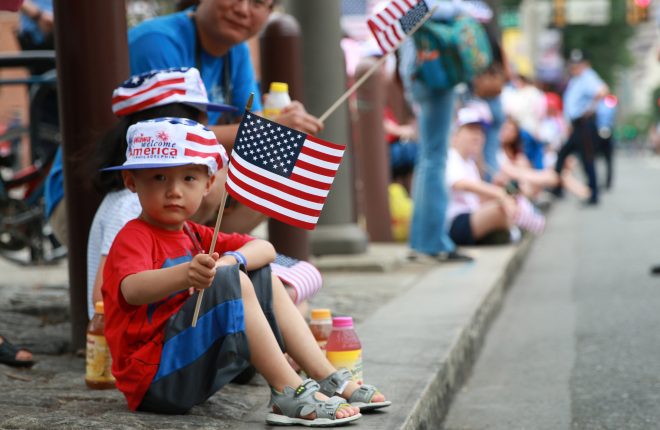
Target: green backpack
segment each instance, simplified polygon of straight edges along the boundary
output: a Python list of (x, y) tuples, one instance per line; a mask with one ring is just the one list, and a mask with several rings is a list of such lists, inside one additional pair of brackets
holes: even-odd
[(482, 25), (473, 19), (461, 16), (450, 22), (426, 21), (413, 36), (417, 52), (416, 70), (414, 76), (429, 87), (437, 89), (448, 89), (459, 83), (471, 81), (473, 77), (485, 71), (492, 62), (492, 49), (486, 32)]

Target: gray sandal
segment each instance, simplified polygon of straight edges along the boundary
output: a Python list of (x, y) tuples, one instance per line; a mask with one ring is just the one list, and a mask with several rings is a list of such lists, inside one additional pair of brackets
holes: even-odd
[[(374, 395), (379, 392), (373, 385), (363, 384), (353, 392), (348, 401), (352, 406), (359, 407), (361, 412), (365, 412), (389, 406), (393, 403), (388, 400), (380, 402), (370, 402)], [(343, 368), (338, 370), (319, 382), (320, 388), (320, 392), (328, 396), (333, 396), (338, 393), (343, 391), (346, 386), (351, 379), (351, 374), (349, 370)]]
[[(339, 419), (335, 417), (337, 410), (348, 405), (345, 400), (339, 397), (331, 397), (325, 401), (316, 399), (315, 394), (320, 388), (319, 384), (311, 379), (307, 379), (296, 389), (286, 386), (281, 394), (271, 387), (271, 396), (270, 407), (276, 406), (280, 413), (270, 412), (265, 419), (268, 425), (300, 425), (310, 427), (333, 427), (343, 425), (361, 418), (361, 414)], [(300, 418), (313, 412), (317, 415), (314, 420)]]

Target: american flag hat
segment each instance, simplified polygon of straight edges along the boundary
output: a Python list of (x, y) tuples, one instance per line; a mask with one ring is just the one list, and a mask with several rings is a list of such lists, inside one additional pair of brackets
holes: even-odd
[(174, 68), (152, 71), (132, 76), (113, 91), (112, 102), (113, 113), (119, 117), (158, 106), (174, 103), (181, 103), (189, 105), (203, 111), (237, 112), (237, 108), (229, 105), (210, 103), (208, 97), (207, 92), (197, 68), (185, 68)]
[(228, 155), (223, 146), (218, 143), (214, 133), (203, 125), (192, 120), (181, 118), (165, 117), (139, 122), (130, 126), (127, 132), (127, 142), (126, 161), (120, 166), (108, 167), (100, 170), (105, 171), (171, 167), (193, 164), (206, 165), (210, 175), (216, 174), (217, 170), (228, 164)]

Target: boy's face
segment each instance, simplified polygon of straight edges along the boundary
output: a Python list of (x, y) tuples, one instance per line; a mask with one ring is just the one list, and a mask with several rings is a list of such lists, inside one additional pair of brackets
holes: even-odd
[(456, 132), (454, 141), (454, 145), (459, 148), (472, 158), (477, 158), (481, 153), (485, 140), (485, 134), (481, 125), (477, 124), (468, 124), (460, 127)]
[(157, 227), (168, 230), (181, 230), (184, 222), (190, 218), (198, 209), (204, 196), (208, 193), (214, 179), (208, 175), (208, 170), (206, 166), (190, 164), (185, 166), (149, 169), (139, 169), (123, 172), (124, 182), (127, 188), (137, 193), (142, 207), (142, 212), (140, 216), (143, 220)]

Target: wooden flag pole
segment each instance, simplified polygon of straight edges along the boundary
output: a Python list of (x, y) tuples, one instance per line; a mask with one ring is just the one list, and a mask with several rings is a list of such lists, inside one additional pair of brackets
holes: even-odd
[[(215, 248), (225, 206), (226, 200), (228, 193), (225, 188), (221, 201), (216, 220), (213, 236), (209, 251), (209, 254), (212, 254)], [(203, 298), (204, 292), (206, 290), (200, 290), (197, 299), (192, 321), (192, 327), (196, 327)], [(254, 97), (254, 93), (251, 93), (246, 106), (246, 113), (250, 110), (252, 106)]]
[[(318, 119), (323, 122), (352, 94), (382, 65), (391, 52), (397, 49), (401, 43), (393, 50), (384, 55), (357, 81), (341, 96), (334, 102), (332, 106), (325, 111)], [(415, 33), (433, 14), (438, 5), (436, 4), (411, 30), (409, 34), (405, 35), (408, 37)]]
[(373, 64), (371, 68), (357, 81), (338, 99), (333, 103), (333, 105), (324, 112), (319, 119), (322, 123), (351, 95), (383, 64), (389, 55), (389, 52), (380, 58), (377, 62)]
[[(228, 192), (225, 190), (222, 197), (220, 206), (216, 220), (214, 232), (212, 239), (211, 245), (209, 250), (209, 254), (211, 254), (215, 248), (224, 210), (225, 205)], [(203, 289), (199, 291), (195, 308), (192, 322), (192, 326), (196, 327), (203, 298), (204, 293)]]

